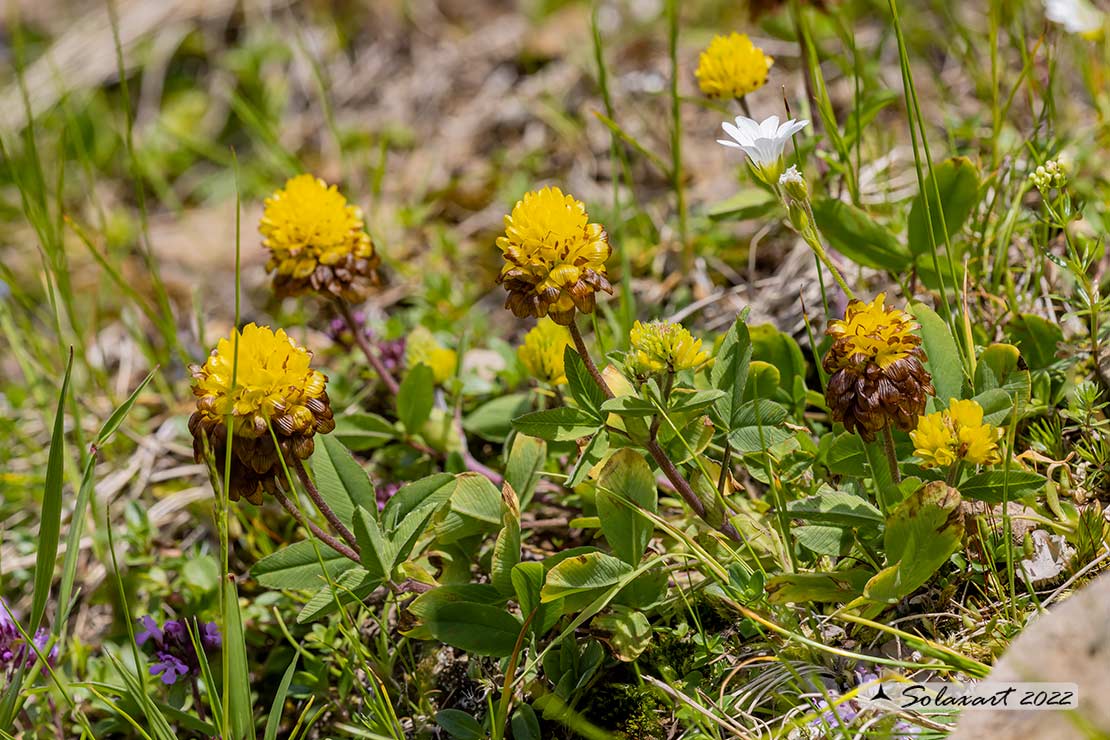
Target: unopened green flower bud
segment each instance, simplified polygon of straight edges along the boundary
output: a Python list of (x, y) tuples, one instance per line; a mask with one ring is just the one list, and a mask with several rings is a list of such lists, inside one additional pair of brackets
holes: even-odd
[(1066, 171), (1062, 163), (1057, 160), (1049, 160), (1036, 168), (1029, 178), (1032, 183), (1041, 193), (1045, 193), (1052, 189), (1062, 189), (1066, 184)]
[(810, 224), (807, 210), (803, 204), (797, 201), (791, 200), (788, 205), (788, 215), (791, 226), (799, 233), (804, 233)]

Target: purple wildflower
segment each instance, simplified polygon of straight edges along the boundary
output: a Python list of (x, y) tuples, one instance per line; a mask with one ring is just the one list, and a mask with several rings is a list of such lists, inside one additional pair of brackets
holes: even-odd
[[(831, 707), (825, 699), (820, 699), (815, 706), (816, 711), (825, 710), (820, 718), (811, 721), (809, 725), (820, 725), (824, 727), (837, 727), (841, 725), (850, 725), (859, 714), (859, 704), (853, 699), (840, 702)], [(834, 695), (834, 699), (839, 698)]]
[[(13, 671), (21, 665), (30, 669), (37, 660), (37, 653), (28, 646), (11, 615), (6, 603), (0, 600), (0, 670)], [(32, 641), (39, 653), (45, 653), (49, 640), (49, 632), (44, 628), (40, 628), (35, 634)], [(58, 654), (58, 648), (56, 644), (44, 657), (51, 666), (55, 665)]]
[(392, 340), (387, 340), (378, 342), (378, 348), (383, 364), (387, 371), (396, 376), (403, 367), (404, 363), (406, 348), (405, 337)]
[(401, 488), (401, 484), (397, 482), (387, 482), (376, 486), (376, 495), (378, 510), (382, 511), (387, 503), (397, 492)]
[[(384, 366), (391, 374), (396, 375), (403, 369), (406, 345), (404, 337), (392, 340), (376, 340), (374, 332), (367, 326), (365, 313), (361, 311), (355, 311), (352, 316), (356, 329), (362, 333), (371, 344), (375, 344)], [(327, 334), (337, 344), (347, 349), (351, 349), (355, 342), (355, 336), (343, 317), (336, 317), (329, 322)]]
[[(150, 675), (160, 675), (163, 683), (169, 685), (174, 684), (179, 678), (187, 676), (196, 676), (200, 674), (200, 662), (185, 622), (177, 620), (170, 620), (160, 627), (152, 616), (145, 616), (140, 619), (143, 629), (136, 636), (136, 641), (140, 646), (151, 642), (154, 661), (149, 669)], [(222, 642), (218, 626), (212, 621), (199, 626), (198, 638), (206, 654), (218, 650)]]
[[(335, 342), (345, 347), (350, 348), (354, 342), (354, 337), (351, 330), (346, 321), (341, 315), (332, 319), (328, 326), (328, 335)], [(352, 315), (355, 324), (355, 328), (363, 333), (369, 338), (371, 333), (366, 326), (366, 317), (364, 312), (360, 310), (355, 310)]]
[(899, 720), (892, 726), (892, 740), (911, 740), (920, 734), (921, 728), (903, 720)]

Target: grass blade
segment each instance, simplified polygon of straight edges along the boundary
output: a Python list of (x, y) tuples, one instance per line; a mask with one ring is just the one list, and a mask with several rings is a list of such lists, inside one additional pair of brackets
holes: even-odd
[(31, 616), (28, 632), (33, 634), (41, 624), (46, 608), (54, 573), (60, 534), (65, 443), (64, 436), (64, 411), (69, 389), (74, 354), (71, 348), (59, 398), (49, 450), (36, 561)]
[(299, 654), (295, 653), (291, 662), (284, 674), (274, 698), (264, 731), (264, 740), (276, 740), (285, 699), (299, 660)]
[(244, 633), (238, 599), (237, 585), (233, 577), (229, 576), (224, 585), (225, 624), (224, 629), (224, 649), (226, 656), (227, 673), (224, 677), (227, 702), (224, 709), (230, 712), (231, 737), (239, 739), (251, 737), (253, 733), (253, 719), (250, 693), (249, 672)]

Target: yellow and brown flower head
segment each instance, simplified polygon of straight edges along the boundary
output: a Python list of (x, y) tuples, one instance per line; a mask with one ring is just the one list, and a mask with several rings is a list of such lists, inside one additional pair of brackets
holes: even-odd
[(590, 223), (584, 204), (555, 186), (527, 193), (505, 218), (506, 232), (496, 243), (506, 261), (497, 280), (509, 291), (505, 306), (519, 317), (551, 317), (557, 324), (570, 325), (577, 311), (588, 313), (594, 311), (597, 291), (613, 292), (606, 275), (605, 263), (612, 251), (601, 224)]
[(296, 295), (310, 291), (337, 296), (351, 302), (362, 302), (379, 280), (376, 271), (379, 261), (369, 236), (365, 231), (361, 209), (347, 202), (334, 185), (329, 186), (322, 180), (307, 173), (289, 179), (283, 188), (267, 198), (259, 229), (263, 237), (263, 245), (271, 252), (266, 271), (274, 272), (274, 290), (281, 297)]
[[(194, 455), (198, 462), (203, 461), (206, 442), (213, 454), (218, 470), (222, 472), (228, 435), (226, 421), (229, 414), (232, 422), (232, 464), (229, 496), (232, 501), (245, 498), (252, 503), (261, 504), (263, 493), (285, 488), (286, 483), (278, 451), (290, 466), (295, 459), (305, 460), (314, 450), (314, 434), (333, 431), (335, 424), (326, 389), (326, 376), (310, 367), (311, 352), (297, 345), (280, 329), (276, 331), (253, 324), (220, 340), (203, 366), (192, 365), (193, 392), (197, 400), (196, 410), (189, 419), (189, 428), (194, 438)], [(238, 360), (236, 364), (236, 338), (238, 342)]]
[(630, 365), (636, 375), (645, 376), (661, 372), (678, 372), (697, 368), (705, 364), (709, 358), (709, 354), (701, 349), (702, 339), (696, 339), (682, 325), (664, 321), (653, 321), (646, 324), (636, 321), (630, 331)]
[(870, 304), (854, 300), (848, 306), (845, 319), (832, 321), (826, 333), (835, 340), (823, 360), (823, 367), (830, 375), (825, 396), (833, 419), (843, 423), (848, 430), (856, 432), (870, 442), (880, 430), (892, 425), (904, 431), (912, 431), (924, 410), (927, 397), (935, 392), (928, 372), (922, 362), (927, 358), (920, 346), (921, 339), (912, 333), (917, 327), (911, 316), (900, 309), (884, 306), (885, 294), (879, 294)]
[(572, 338), (568, 329), (555, 323), (547, 318), (543, 318), (525, 336), (522, 344), (518, 349), (518, 357), (529, 374), (541, 382), (551, 385), (560, 385), (567, 383), (564, 360), (565, 348), (572, 343)]
[(984, 422), (984, 410), (975, 400), (961, 400), (951, 399), (948, 409), (921, 417), (916, 428), (909, 433), (915, 446), (915, 453), (922, 461), (923, 467), (946, 467), (959, 460), (973, 465), (994, 464), (1001, 460), (998, 443), (1003, 430)]
[(748, 35), (733, 33), (727, 36), (716, 36), (701, 54), (695, 74), (702, 92), (711, 98), (738, 99), (762, 87), (765, 83), (774, 60), (753, 44)]

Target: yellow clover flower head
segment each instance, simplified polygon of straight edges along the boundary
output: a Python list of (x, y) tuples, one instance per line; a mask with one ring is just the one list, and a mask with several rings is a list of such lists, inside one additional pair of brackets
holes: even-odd
[(309, 174), (302, 174), (289, 179), (284, 187), (265, 200), (265, 209), (259, 225), (264, 247), (271, 253), (266, 269), (274, 274), (274, 290), (281, 297), (313, 291), (336, 296), (352, 302), (361, 302), (378, 281), (376, 270), (379, 260), (369, 236), (365, 231), (362, 209), (348, 203), (335, 185), (329, 186), (321, 179)]
[(405, 348), (405, 366), (410, 369), (419, 364), (425, 364), (432, 370), (436, 383), (443, 383), (455, 374), (457, 363), (457, 353), (453, 350), (443, 346), (425, 326), (418, 326), (407, 336)]
[(612, 251), (601, 224), (590, 223), (584, 204), (555, 186), (525, 194), (505, 219), (505, 234), (495, 241), (505, 261), (498, 280), (509, 293), (505, 306), (518, 317), (533, 316), (537, 318), (548, 316), (558, 324), (569, 325), (577, 312), (590, 313), (595, 309), (596, 291), (613, 292), (606, 275), (605, 263)]
[(725, 36), (715, 36), (706, 49), (701, 53), (695, 74), (702, 92), (712, 98), (731, 98), (738, 99), (762, 87), (765, 83), (774, 60), (753, 44), (748, 35), (735, 33)]
[(518, 357), (529, 374), (539, 380), (550, 385), (561, 385), (567, 382), (564, 363), (565, 348), (573, 342), (568, 328), (557, 324), (548, 318), (543, 318), (525, 336), (522, 344), (518, 349)]
[(680, 324), (662, 321), (654, 321), (644, 324), (636, 320), (630, 332), (631, 356), (631, 365), (636, 375), (649, 375), (660, 372), (679, 372), (684, 370), (695, 369), (705, 364), (709, 358), (708, 352), (702, 351), (702, 339), (696, 339)]
[[(310, 366), (312, 353), (297, 344), (281, 329), (275, 331), (252, 323), (219, 341), (204, 365), (191, 365), (196, 409), (189, 419), (189, 429), (194, 438), (194, 455), (197, 462), (203, 461), (206, 446), (210, 448), (218, 465), (222, 467), (228, 437), (226, 421), (229, 414), (232, 422), (232, 464), (229, 497), (237, 501), (241, 497), (255, 504), (261, 504), (263, 493), (285, 488), (286, 483), (278, 453), (290, 464), (296, 459), (304, 460), (311, 456), (314, 448), (314, 434), (333, 431), (335, 424), (325, 388), (327, 377)], [(236, 341), (238, 345), (238, 359), (236, 363)]]
[(825, 332), (835, 340), (821, 363), (830, 376), (826, 392), (826, 399), (834, 421), (842, 422), (849, 432), (858, 432), (866, 441), (872, 441), (878, 431), (893, 424), (904, 431), (913, 430), (925, 407), (927, 396), (935, 393), (929, 373), (922, 364), (926, 357), (920, 346), (922, 340), (912, 333), (918, 326), (909, 314), (895, 307), (885, 308), (885, 294), (880, 293), (870, 304), (855, 300), (849, 303), (844, 320), (833, 320)]
[(946, 467), (959, 460), (975, 465), (994, 464), (1001, 460), (998, 443), (1003, 430), (983, 421), (984, 415), (983, 409), (977, 401), (951, 399), (948, 409), (922, 417), (910, 435), (915, 447), (915, 453), (926, 467)]

